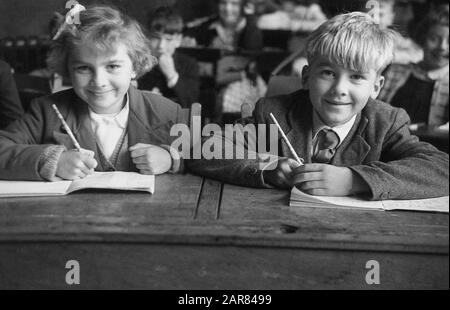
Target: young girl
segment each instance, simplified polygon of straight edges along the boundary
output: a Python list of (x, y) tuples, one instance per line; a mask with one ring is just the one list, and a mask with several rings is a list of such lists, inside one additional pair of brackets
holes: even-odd
[[(115, 9), (104, 6), (93, 6), (79, 12), (79, 22), (65, 23), (55, 38), (54, 45), (49, 56), (49, 63), (54, 71), (70, 78), (74, 88), (37, 99), (31, 106), (30, 111), (20, 120), (11, 125), (4, 131), (0, 131), (0, 178), (14, 180), (52, 180), (66, 179), (70, 180), (83, 178), (95, 171), (138, 171), (143, 174), (161, 174), (170, 171), (177, 172), (180, 168), (180, 158), (178, 152), (170, 148), (171, 138), (169, 134), (172, 124), (180, 122), (181, 114), (180, 106), (169, 100), (157, 95), (137, 90), (130, 85), (131, 81), (151, 69), (155, 64), (155, 59), (151, 54), (148, 42), (140, 27), (136, 22)], [(55, 103), (83, 151), (74, 150), (74, 142), (65, 130), (52, 107)]]
[(424, 49), (424, 60), (416, 64), (400, 65), (392, 65), (385, 73), (385, 84), (378, 98), (379, 99), (390, 103), (394, 106), (404, 108), (408, 113), (411, 119), (412, 123), (425, 123), (431, 125), (441, 125), (449, 122), (449, 40), (449, 22), (448, 11), (430, 13), (420, 25), (417, 30), (419, 35), (417, 39)]

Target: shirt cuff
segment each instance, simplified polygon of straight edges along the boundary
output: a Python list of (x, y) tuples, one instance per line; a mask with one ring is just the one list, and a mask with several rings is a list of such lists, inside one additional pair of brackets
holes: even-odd
[(65, 146), (59, 145), (53, 145), (45, 148), (39, 159), (39, 165), (38, 163), (39, 170), (39, 174), (44, 180), (51, 181), (55, 181), (62, 180), (56, 176), (57, 164), (62, 153), (67, 150)]
[(277, 159), (268, 163), (263, 167), (262, 167), (260, 176), (261, 180), (261, 183), (264, 187), (269, 188), (274, 188), (274, 186), (270, 185), (271, 184), (265, 182), (264, 177), (264, 171), (268, 170), (272, 170), (276, 168), (278, 160), (279, 159)]
[(271, 154), (268, 154), (261, 153), (257, 154), (259, 170), (260, 172), (260, 180), (263, 187), (270, 188), (274, 188), (273, 186), (268, 183), (265, 182), (263, 173), (267, 170), (272, 170), (276, 169), (278, 163), (279, 157), (275, 155)]

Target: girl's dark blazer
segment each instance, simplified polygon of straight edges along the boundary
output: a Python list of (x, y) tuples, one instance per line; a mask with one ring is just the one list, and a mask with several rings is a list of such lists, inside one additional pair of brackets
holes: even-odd
[[(19, 180), (42, 180), (38, 172), (38, 164), (45, 148), (51, 145), (65, 145), (69, 150), (75, 147), (51, 106), (55, 103), (82, 148), (95, 151), (96, 147), (95, 137), (92, 129), (87, 104), (78, 97), (72, 88), (64, 91), (34, 100), (30, 106), (30, 110), (25, 114), (23, 118), (14, 122), (5, 130), (0, 130), (0, 173), (1, 179)], [(130, 87), (128, 94), (130, 108), (127, 128), (128, 132), (128, 145), (130, 146), (140, 143), (159, 145), (170, 145), (173, 139), (170, 135), (170, 129), (173, 124), (181, 122), (182, 118), (182, 110), (179, 105), (161, 96)], [(133, 163), (131, 171), (138, 171)], [(94, 158), (99, 162), (97, 153)]]
[[(347, 136), (337, 150), (331, 164), (336, 166), (347, 167), (362, 177), (371, 188), (371, 198), (375, 200), (398, 199), (415, 199), (435, 197), (448, 195), (449, 187), (449, 156), (427, 143), (422, 142), (415, 136), (411, 135), (408, 127), (410, 120), (404, 109), (395, 108), (381, 101), (369, 99), (365, 107), (357, 116), (355, 123)], [(273, 113), (298, 155), (307, 163), (311, 163), (312, 127), (312, 118), (313, 108), (309, 99), (309, 91), (301, 90), (290, 94), (262, 99), (257, 103), (252, 117), (244, 122), (255, 124), (273, 124), (268, 113)], [(259, 187), (267, 186), (263, 181), (260, 161), (250, 159), (236, 160), (203, 160), (186, 161), (187, 168), (196, 173), (223, 181), (240, 185)], [(278, 156), (293, 158), (286, 143), (278, 136)], [(266, 145), (265, 150), (271, 149)]]

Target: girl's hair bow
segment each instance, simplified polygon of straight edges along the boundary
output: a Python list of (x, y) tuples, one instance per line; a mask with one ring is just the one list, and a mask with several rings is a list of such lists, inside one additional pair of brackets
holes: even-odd
[(85, 10), (85, 6), (78, 4), (80, 3), (76, 3), (67, 13), (64, 22), (61, 24), (56, 33), (53, 37), (52, 40), (57, 40), (60, 36), (63, 31), (70, 27), (73, 27), (74, 24), (79, 24), (80, 22), (78, 18), (78, 15), (80, 12)]

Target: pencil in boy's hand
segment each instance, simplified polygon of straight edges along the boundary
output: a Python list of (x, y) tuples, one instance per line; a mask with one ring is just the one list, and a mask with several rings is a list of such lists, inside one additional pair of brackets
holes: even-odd
[(71, 130), (65, 121), (63, 117), (58, 109), (55, 104), (52, 104), (52, 107), (55, 111), (57, 115), (65, 129), (67, 133), (71, 139), (74, 145), (78, 151), (81, 151), (81, 148), (79, 144), (75, 138)]
[(282, 136), (282, 137), (288, 146), (296, 161), (301, 165), (303, 165), (303, 160), (300, 158), (298, 156), (293, 147), (289, 141), (287, 137), (283, 131), (281, 127), (272, 113), (270, 113), (270, 116), (274, 122), (278, 129), (278, 130)]

